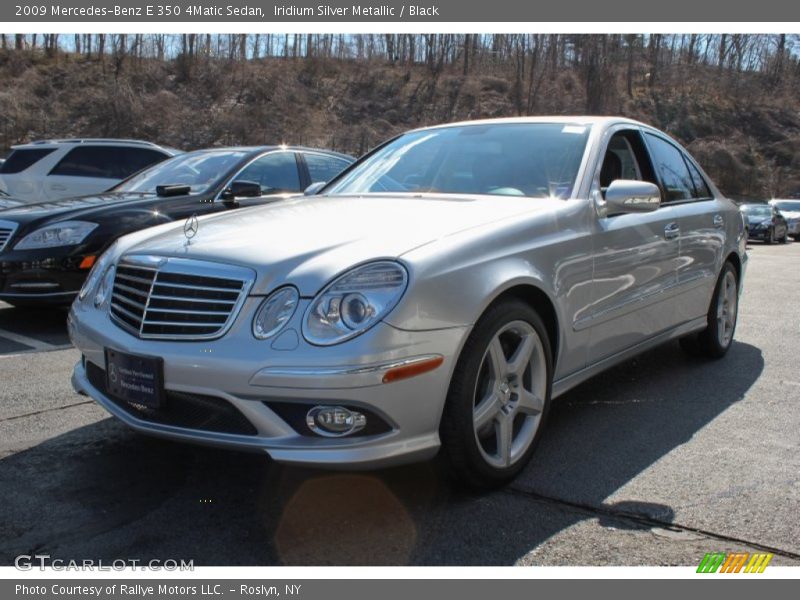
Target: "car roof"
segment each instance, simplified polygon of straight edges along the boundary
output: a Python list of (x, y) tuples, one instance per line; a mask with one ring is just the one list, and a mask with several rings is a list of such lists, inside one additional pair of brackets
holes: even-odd
[(437, 129), (458, 126), (464, 126), (498, 124), (554, 123), (563, 124), (586, 125), (607, 125), (621, 123), (627, 123), (633, 125), (651, 128), (649, 125), (629, 118), (613, 116), (539, 116), (517, 117), (499, 118), (463, 121), (420, 128), (416, 130), (424, 130)]
[(194, 150), (188, 152), (194, 154), (208, 152), (244, 152), (254, 154), (276, 150), (299, 151), (320, 153), (338, 157), (348, 160), (353, 161), (354, 157), (346, 154), (331, 150), (320, 148), (314, 148), (302, 146), (294, 146), (282, 144), (278, 145), (246, 146), (211, 147)]
[(111, 144), (150, 147), (176, 152), (181, 152), (181, 151), (144, 140), (128, 139), (102, 138), (60, 138), (58, 139), (51, 139), (37, 140), (30, 142), (11, 146), (12, 149), (32, 148), (52, 146), (87, 144)]

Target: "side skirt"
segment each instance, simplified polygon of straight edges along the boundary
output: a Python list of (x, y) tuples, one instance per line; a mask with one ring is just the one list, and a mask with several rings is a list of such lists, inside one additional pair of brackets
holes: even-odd
[(707, 327), (707, 320), (705, 315), (661, 333), (629, 348), (619, 353), (606, 358), (575, 373), (554, 382), (553, 384), (552, 397), (556, 398), (576, 386), (599, 373), (613, 366), (673, 339), (679, 338), (694, 332), (701, 331)]

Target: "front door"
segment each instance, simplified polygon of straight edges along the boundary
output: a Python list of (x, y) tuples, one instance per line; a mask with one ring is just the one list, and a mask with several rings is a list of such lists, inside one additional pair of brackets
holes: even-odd
[[(634, 346), (648, 338), (674, 326), (677, 318), (674, 302), (670, 301), (676, 291), (680, 232), (677, 209), (672, 206), (664, 206), (653, 212), (597, 216), (594, 235), (593, 300), (576, 326), (590, 327), (589, 364), (595, 363)], [(640, 131), (632, 128), (621, 128), (611, 132), (598, 177), (600, 195), (616, 178), (658, 182)]]

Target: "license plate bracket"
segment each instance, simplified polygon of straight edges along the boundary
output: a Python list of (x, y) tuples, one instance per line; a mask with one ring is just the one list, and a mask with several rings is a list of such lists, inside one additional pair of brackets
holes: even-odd
[(107, 348), (105, 352), (106, 366), (106, 384), (108, 393), (130, 404), (142, 406), (151, 409), (157, 409), (162, 406), (164, 399), (163, 370), (163, 358), (157, 357), (145, 356), (130, 354)]

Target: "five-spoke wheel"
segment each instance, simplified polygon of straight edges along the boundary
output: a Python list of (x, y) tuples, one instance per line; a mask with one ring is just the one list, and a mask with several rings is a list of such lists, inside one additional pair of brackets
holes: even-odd
[(552, 373), (551, 347), (546, 328), (535, 310), (518, 299), (507, 299), (492, 306), (475, 325), (458, 360), (451, 384), (440, 429), (444, 450), (452, 466), (461, 479), (473, 485), (486, 486), (502, 484), (516, 475), (530, 458), (545, 418), (549, 402)]

